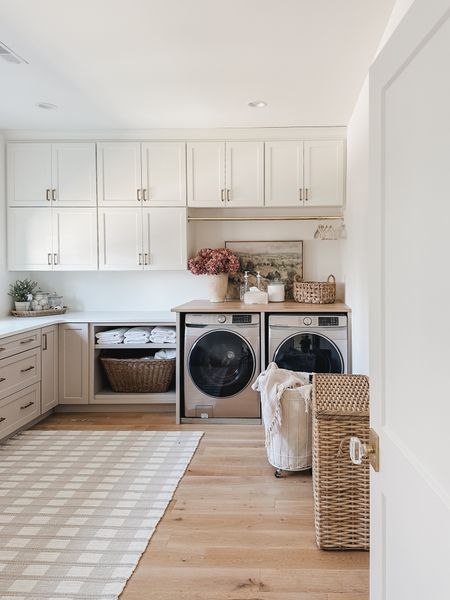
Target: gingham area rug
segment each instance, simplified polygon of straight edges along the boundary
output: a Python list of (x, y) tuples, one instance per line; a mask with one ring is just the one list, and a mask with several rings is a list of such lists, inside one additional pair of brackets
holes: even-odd
[(191, 459), (202, 435), (198, 432), (72, 431), (27, 431), (0, 445), (0, 599), (5, 600), (88, 600), (112, 600), (118, 597), (135, 568)]

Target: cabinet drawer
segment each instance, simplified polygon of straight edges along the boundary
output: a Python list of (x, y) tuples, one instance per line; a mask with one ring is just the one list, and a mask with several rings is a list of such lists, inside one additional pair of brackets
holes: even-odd
[(37, 347), (41, 345), (41, 330), (37, 329), (29, 332), (7, 337), (0, 339), (0, 360), (26, 350)]
[(0, 399), (10, 395), (41, 380), (41, 349), (38, 347), (0, 360)]
[(0, 439), (20, 428), (26, 425), (40, 415), (40, 388), (39, 384), (35, 384), (0, 401)]

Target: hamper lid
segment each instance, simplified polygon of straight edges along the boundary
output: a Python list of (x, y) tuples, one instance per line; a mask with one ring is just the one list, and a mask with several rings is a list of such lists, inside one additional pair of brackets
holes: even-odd
[(365, 417), (369, 416), (369, 381), (368, 377), (361, 375), (321, 374), (313, 374), (313, 410), (318, 415), (324, 415), (347, 416), (352, 415), (360, 417)]

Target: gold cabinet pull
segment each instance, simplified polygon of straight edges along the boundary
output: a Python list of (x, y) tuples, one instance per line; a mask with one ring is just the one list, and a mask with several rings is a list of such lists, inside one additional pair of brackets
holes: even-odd
[(308, 188), (305, 188), (305, 202), (308, 202)]
[(143, 262), (142, 264), (142, 253), (139, 253), (138, 256), (138, 265), (141, 266), (142, 266)]
[(0, 382), (6, 381), (6, 378), (5, 377), (1, 377), (0, 380)]
[(141, 195), (142, 190), (138, 188), (137, 191), (137, 201), (140, 202), (141, 202), (142, 198), (142, 193)]
[(53, 264), (56, 265), (58, 264), (58, 255), (59, 254), (55, 253), (53, 255)]
[(2, 422), (6, 420), (6, 418), (4, 417), (0, 417), (0, 422)]
[(301, 188), (299, 188), (298, 192), (298, 196), (299, 202), (302, 202), (303, 200), (303, 189)]
[(43, 351), (47, 350), (47, 335), (45, 332), (43, 335), (42, 333), (43, 340), (43, 344), (42, 349)]
[(34, 338), (28, 338), (24, 340), (19, 341), (21, 345), (32, 342), (36, 339)]
[(46, 199), (49, 203), (51, 200), (50, 193), (50, 189), (46, 189)]
[(144, 253), (144, 265), (148, 265), (149, 263), (149, 255), (148, 253)]
[(52, 265), (52, 254), (50, 253), (48, 253), (48, 265)]
[(53, 201), (56, 201), (57, 200), (56, 193), (56, 189), (52, 189), (51, 192), (51, 197)]
[(20, 407), (21, 410), (25, 409), (35, 404), (32, 401), (27, 404)]
[(225, 189), (221, 189), (221, 201), (224, 202), (225, 202)]
[(142, 191), (142, 193), (143, 201), (146, 202), (149, 198), (148, 191), (145, 187)]
[(231, 191), (232, 190), (228, 189), (226, 191), (226, 198), (227, 202), (230, 202), (230, 197)]
[(30, 366), (26, 368), (20, 370), (21, 373), (24, 373), (32, 370), (36, 367), (32, 366)]

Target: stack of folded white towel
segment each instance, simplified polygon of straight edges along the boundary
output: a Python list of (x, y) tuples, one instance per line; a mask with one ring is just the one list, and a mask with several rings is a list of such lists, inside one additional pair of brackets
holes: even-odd
[(97, 333), (96, 336), (98, 344), (120, 344), (124, 342), (124, 338), (126, 331), (127, 333), (128, 328), (124, 327), (120, 327), (122, 328), (117, 328)]
[(172, 359), (176, 358), (176, 351), (171, 349), (163, 349), (158, 351), (157, 351), (154, 356), (155, 359), (164, 360)]
[(139, 326), (141, 327), (132, 327), (127, 330), (124, 335), (124, 344), (144, 344), (149, 343), (150, 339), (151, 339), (152, 327)]
[(176, 341), (176, 332), (175, 327), (169, 327), (157, 326), (152, 329), (150, 336), (150, 341), (153, 343), (170, 343), (174, 344)]

